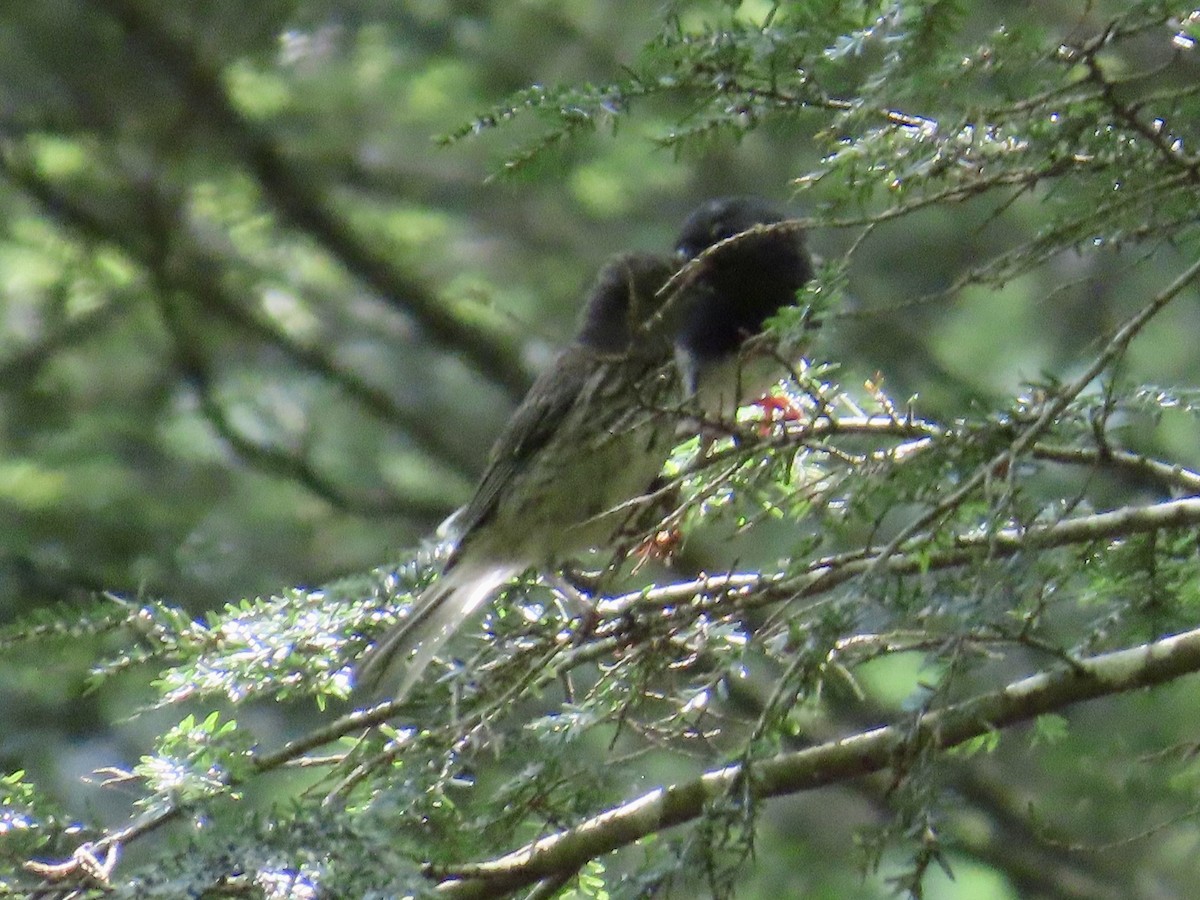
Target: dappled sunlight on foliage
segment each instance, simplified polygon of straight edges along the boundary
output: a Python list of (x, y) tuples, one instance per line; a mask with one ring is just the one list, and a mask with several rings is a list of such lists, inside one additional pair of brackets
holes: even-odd
[[(1179, 2), (1091, 3), (1077, 9), (940, 2), (508, 4), (217, 3), (162, 9), (142, 0), (45, 0), (0, 12), (0, 611), (0, 895), (87, 898), (489, 896), (936, 896), (1153, 898), (1192, 890), (1197, 737), (1190, 715), (1200, 663), (1200, 370), (1194, 350), (1200, 311), (1200, 13)], [(362, 657), (436, 580), (489, 446), (531, 380), (571, 335), (582, 284), (616, 250), (670, 252), (684, 214), (710, 196), (766, 196), (793, 217), (761, 228), (805, 237), (817, 257), (813, 278), (753, 342), (785, 375), (768, 395), (728, 416), (665, 401), (647, 409), (672, 421), (674, 449), (614, 540), (558, 572), (527, 571), (486, 600), (402, 700), (357, 678)]]

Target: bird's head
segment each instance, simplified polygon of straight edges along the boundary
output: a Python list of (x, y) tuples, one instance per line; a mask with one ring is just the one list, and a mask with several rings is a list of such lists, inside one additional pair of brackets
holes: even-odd
[(675, 248), (681, 263), (697, 258), (716, 244), (743, 234), (701, 260), (698, 270), (684, 280), (687, 286), (682, 321), (675, 340), (677, 350), (702, 362), (733, 355), (746, 339), (761, 332), (765, 321), (785, 305), (795, 304), (798, 292), (812, 276), (812, 264), (800, 229), (783, 227), (753, 233), (754, 227), (787, 222), (787, 216), (768, 202), (754, 197), (722, 197), (705, 202), (686, 219)]
[(640, 331), (662, 306), (665, 298), (660, 290), (677, 268), (667, 259), (647, 253), (627, 253), (616, 257), (602, 268), (588, 294), (588, 298), (582, 312), (577, 341), (589, 348), (607, 353), (623, 353), (631, 349), (631, 343), (653, 339), (669, 348), (669, 340), (661, 330), (653, 335), (638, 335)]
[(754, 197), (735, 196), (718, 198), (707, 201), (691, 213), (684, 223), (675, 248), (676, 255), (680, 262), (691, 260), (713, 245), (760, 225), (777, 223), (787, 219), (783, 213), (767, 201)]

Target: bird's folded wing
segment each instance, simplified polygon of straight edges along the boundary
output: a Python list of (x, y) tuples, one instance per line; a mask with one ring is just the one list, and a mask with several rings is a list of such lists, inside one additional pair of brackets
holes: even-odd
[(491, 516), (502, 491), (513, 484), (513, 476), (524, 468), (529, 460), (552, 439), (558, 428), (562, 426), (572, 405), (579, 400), (589, 377), (601, 363), (603, 356), (576, 345), (560, 355), (556, 361), (536, 379), (525, 398), (496, 440), (474, 495), (454, 525), (461, 534), (468, 534)]

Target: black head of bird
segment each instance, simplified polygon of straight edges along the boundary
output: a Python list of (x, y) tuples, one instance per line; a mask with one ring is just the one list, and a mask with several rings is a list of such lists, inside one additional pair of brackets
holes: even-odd
[(755, 197), (727, 197), (710, 200), (698, 207), (685, 221), (675, 249), (681, 263), (698, 259), (696, 272), (685, 276), (679, 300), (682, 320), (675, 337), (676, 355), (688, 395), (698, 395), (704, 408), (725, 413), (765, 389), (782, 374), (776, 365), (769, 376), (750, 372), (737, 358), (746, 341), (762, 332), (765, 321), (785, 306), (795, 304), (798, 292), (813, 275), (812, 263), (801, 231), (791, 227), (765, 228), (787, 222), (787, 216), (768, 202)]

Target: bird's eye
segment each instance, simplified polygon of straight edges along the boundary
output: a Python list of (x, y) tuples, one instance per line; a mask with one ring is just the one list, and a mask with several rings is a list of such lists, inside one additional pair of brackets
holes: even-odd
[(717, 223), (713, 228), (712, 234), (714, 243), (731, 238), (741, 233), (741, 229), (726, 223)]

